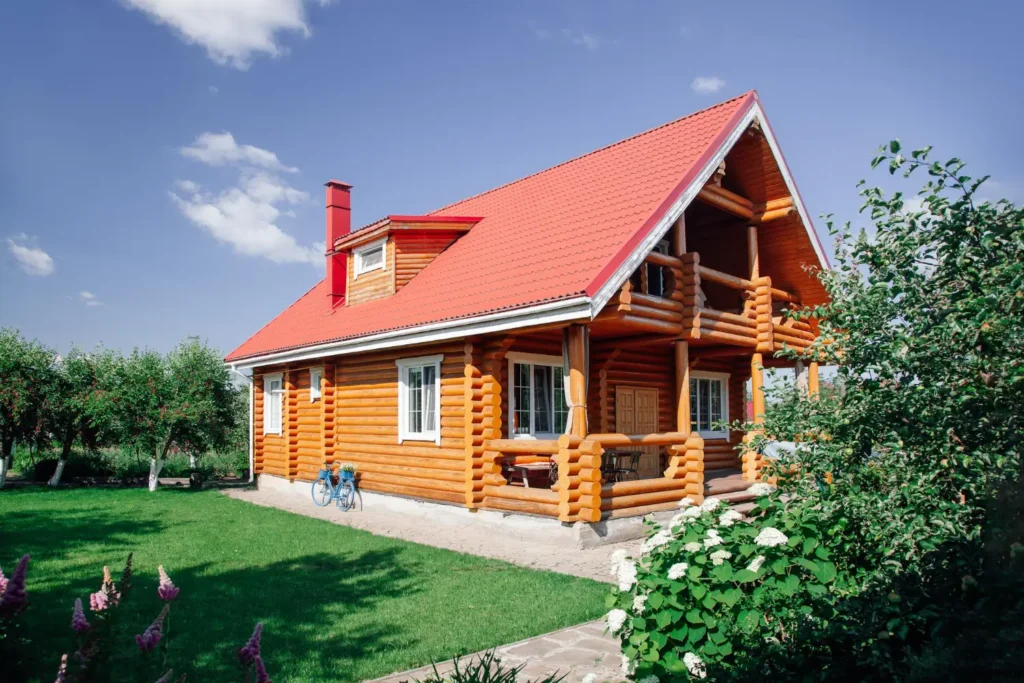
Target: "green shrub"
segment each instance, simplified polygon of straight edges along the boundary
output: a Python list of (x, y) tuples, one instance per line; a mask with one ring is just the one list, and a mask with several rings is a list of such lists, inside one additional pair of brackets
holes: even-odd
[(654, 675), (666, 681), (685, 674), (701, 679), (711, 671), (716, 678), (739, 678), (773, 670), (766, 658), (802, 659), (812, 655), (816, 638), (827, 629), (847, 580), (837, 571), (818, 516), (803, 507), (790, 511), (768, 485), (761, 483), (754, 522), (711, 497), (700, 506), (688, 505), (665, 525), (653, 525), (639, 558), (614, 557), (612, 570), (619, 585), (607, 602), (613, 609), (607, 614), (608, 628), (622, 639), (624, 656), (637, 679)]

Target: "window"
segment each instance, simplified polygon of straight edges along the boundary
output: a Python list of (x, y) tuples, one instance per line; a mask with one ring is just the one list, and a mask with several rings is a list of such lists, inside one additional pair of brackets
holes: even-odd
[[(664, 297), (670, 284), (665, 268), (651, 263), (643, 262), (630, 278), (634, 291), (658, 297)], [(654, 247), (653, 252), (668, 255), (669, 251), (669, 244), (668, 240), (663, 240)], [(644, 273), (646, 273), (646, 289), (643, 285)]]
[(354, 250), (355, 262), (354, 276), (358, 276), (365, 273), (385, 268), (385, 256), (387, 239), (385, 238)]
[(724, 373), (691, 372), (690, 389), (691, 422), (693, 427), (703, 438), (728, 438), (728, 430), (720, 428), (716, 423), (728, 421), (728, 383), (729, 375)]
[(511, 420), (510, 431), (513, 438), (553, 438), (563, 433), (568, 419), (569, 410), (566, 402), (563, 361), (560, 356), (508, 353), (509, 363), (509, 376), (511, 380), (510, 403)]
[(283, 374), (264, 375), (264, 434), (282, 434), (282, 417), (284, 390), (283, 385)]
[(321, 397), (322, 368), (311, 368), (309, 372), (310, 374), (310, 402), (314, 402), (320, 399)]
[(432, 441), (440, 445), (440, 434), (438, 410), (440, 391), (440, 366), (443, 355), (395, 360), (399, 370), (399, 443), (408, 440)]

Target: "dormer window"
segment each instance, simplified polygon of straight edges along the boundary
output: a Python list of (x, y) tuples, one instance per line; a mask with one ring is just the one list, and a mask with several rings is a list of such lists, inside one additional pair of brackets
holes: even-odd
[(354, 269), (354, 273), (356, 277), (362, 274), (385, 268), (385, 251), (387, 239), (385, 238), (354, 250), (355, 264)]

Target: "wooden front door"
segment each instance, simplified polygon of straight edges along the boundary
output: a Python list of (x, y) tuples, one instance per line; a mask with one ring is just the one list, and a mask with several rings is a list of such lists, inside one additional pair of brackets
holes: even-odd
[[(616, 432), (626, 434), (646, 434), (658, 432), (659, 398), (658, 389), (622, 386), (616, 386)], [(642, 451), (639, 468), (640, 478), (649, 478), (659, 476), (661, 472), (659, 457), (660, 448), (655, 446), (635, 449)]]

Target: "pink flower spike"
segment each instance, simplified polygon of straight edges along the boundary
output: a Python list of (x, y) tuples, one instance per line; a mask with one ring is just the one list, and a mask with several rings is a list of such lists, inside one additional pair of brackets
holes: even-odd
[(67, 666), (68, 654), (63, 654), (61, 664), (57, 674), (57, 678), (55, 679), (55, 683), (68, 683), (67, 670)]
[(159, 642), (162, 636), (162, 628), (163, 622), (169, 611), (169, 606), (165, 605), (159, 615), (143, 634), (135, 636), (136, 643), (140, 650), (144, 652), (153, 650)]
[(20, 560), (12, 577), (8, 580), (0, 597), (0, 616), (11, 616), (23, 610), (28, 605), (28, 599), (25, 587), (27, 568), (31, 556), (26, 554)]
[(0, 570), (0, 595), (2, 595), (6, 588), (8, 581), (3, 572), (1, 567)]
[(243, 647), (239, 649), (238, 655), (242, 664), (247, 665), (252, 663), (260, 654), (260, 644), (262, 629), (262, 622), (256, 624), (252, 635), (247, 643)]
[(254, 660), (256, 673), (256, 683), (272, 683), (272, 682), (268, 675), (263, 663), (261, 657), (257, 655)]
[(158, 594), (160, 599), (166, 602), (171, 602), (176, 598), (180, 591), (173, 583), (161, 564), (158, 568), (159, 579)]
[(93, 612), (101, 612), (116, 606), (119, 601), (120, 595), (113, 582), (109, 567), (104, 566), (104, 577), (99, 591), (90, 595), (90, 606)]
[(75, 601), (71, 625), (73, 630), (80, 635), (89, 630), (90, 626), (83, 611), (82, 601), (79, 597)]

